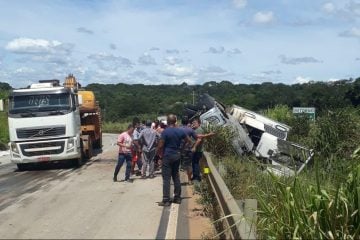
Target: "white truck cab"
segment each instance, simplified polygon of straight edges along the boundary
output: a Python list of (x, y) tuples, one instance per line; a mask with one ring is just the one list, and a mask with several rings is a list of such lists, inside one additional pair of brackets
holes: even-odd
[(59, 80), (44, 80), (25, 89), (20, 89), (12, 90), (9, 96), (9, 110), (8, 117), (11, 161), (17, 164), (21, 171), (27, 163), (55, 161), (81, 158), (80, 123), (79, 105), (75, 89), (64, 87), (59, 85)]
[(303, 169), (313, 157), (313, 151), (307, 148), (291, 142), (286, 141), (290, 127), (285, 124), (278, 122), (256, 113), (235, 105), (227, 111), (224, 106), (208, 95), (204, 95), (202, 99), (206, 106), (198, 105), (200, 121), (204, 124), (208, 124), (220, 126), (231, 126), (235, 134), (231, 141), (234, 148), (239, 155), (246, 153), (253, 153), (260, 160), (267, 165), (266, 169), (278, 175), (294, 175), (303, 170)]

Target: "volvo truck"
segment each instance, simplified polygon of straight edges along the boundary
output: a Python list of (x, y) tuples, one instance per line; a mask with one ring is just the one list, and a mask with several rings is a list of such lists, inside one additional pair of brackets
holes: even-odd
[[(12, 90), (9, 95), (8, 126), (9, 124), (10, 151), (11, 161), (17, 164), (19, 170), (25, 170), (31, 163), (36, 163), (56, 161), (66, 161), (70, 160), (74, 161), (76, 165), (81, 165), (83, 160), (87, 157), (92, 157), (87, 150), (91, 146), (87, 140), (91, 139), (82, 132), (81, 118), (82, 114), (81, 109), (81, 97), (79, 98), (79, 85), (73, 76), (69, 75), (65, 80), (65, 85), (60, 85), (60, 80), (42, 80), (25, 88)], [(69, 84), (72, 80), (73, 84)]]

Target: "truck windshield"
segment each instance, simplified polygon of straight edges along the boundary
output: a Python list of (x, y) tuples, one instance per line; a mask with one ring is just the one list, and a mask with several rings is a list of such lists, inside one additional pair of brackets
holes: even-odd
[(25, 95), (18, 95), (10, 98), (9, 114), (30, 113), (49, 112), (53, 112), (53, 111), (62, 113), (64, 111), (69, 111), (71, 108), (71, 99), (69, 93), (60, 93), (56, 94), (47, 94)]

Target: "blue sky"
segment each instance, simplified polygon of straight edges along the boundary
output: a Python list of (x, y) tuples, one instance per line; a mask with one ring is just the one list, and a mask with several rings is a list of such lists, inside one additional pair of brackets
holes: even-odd
[(360, 0), (319, 1), (315, 0), (232, 0), (187, 1), (143, 0), (128, 1), (114, 0), (79, 0), (75, 1), (57, 0), (0, 0), (0, 81), (9, 83), (15, 87), (22, 87), (40, 79), (64, 79), (68, 73), (73, 73), (84, 86), (90, 83), (109, 83), (180, 84), (184, 82), (191, 84), (200, 84), (210, 81), (228, 81), (247, 84), (269, 82), (291, 84), (311, 81), (327, 81), (360, 77)]

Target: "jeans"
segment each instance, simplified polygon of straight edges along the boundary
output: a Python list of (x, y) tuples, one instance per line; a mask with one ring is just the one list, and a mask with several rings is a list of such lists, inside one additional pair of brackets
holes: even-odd
[(174, 183), (174, 199), (180, 199), (181, 197), (181, 186), (179, 173), (180, 159), (180, 154), (176, 154), (172, 155), (167, 155), (163, 157), (162, 169), (163, 185), (163, 202), (171, 201), (170, 200), (170, 185), (171, 177)]
[(148, 152), (143, 151), (142, 154), (142, 175), (144, 176), (146, 175), (147, 167), (148, 165), (149, 167), (149, 176), (155, 175), (154, 174), (154, 161), (156, 150), (157, 149), (154, 149)]
[(131, 165), (132, 157), (131, 153), (119, 153), (118, 157), (118, 161), (116, 166), (115, 169), (114, 174), (114, 178), (117, 178), (118, 172), (119, 174), (120, 169), (126, 160), (126, 167), (125, 176), (125, 180), (126, 180), (130, 179)]
[(192, 164), (193, 172), (193, 176), (192, 180), (196, 180), (201, 181), (200, 166), (200, 160), (202, 157), (203, 153), (201, 152), (194, 152), (192, 156)]

